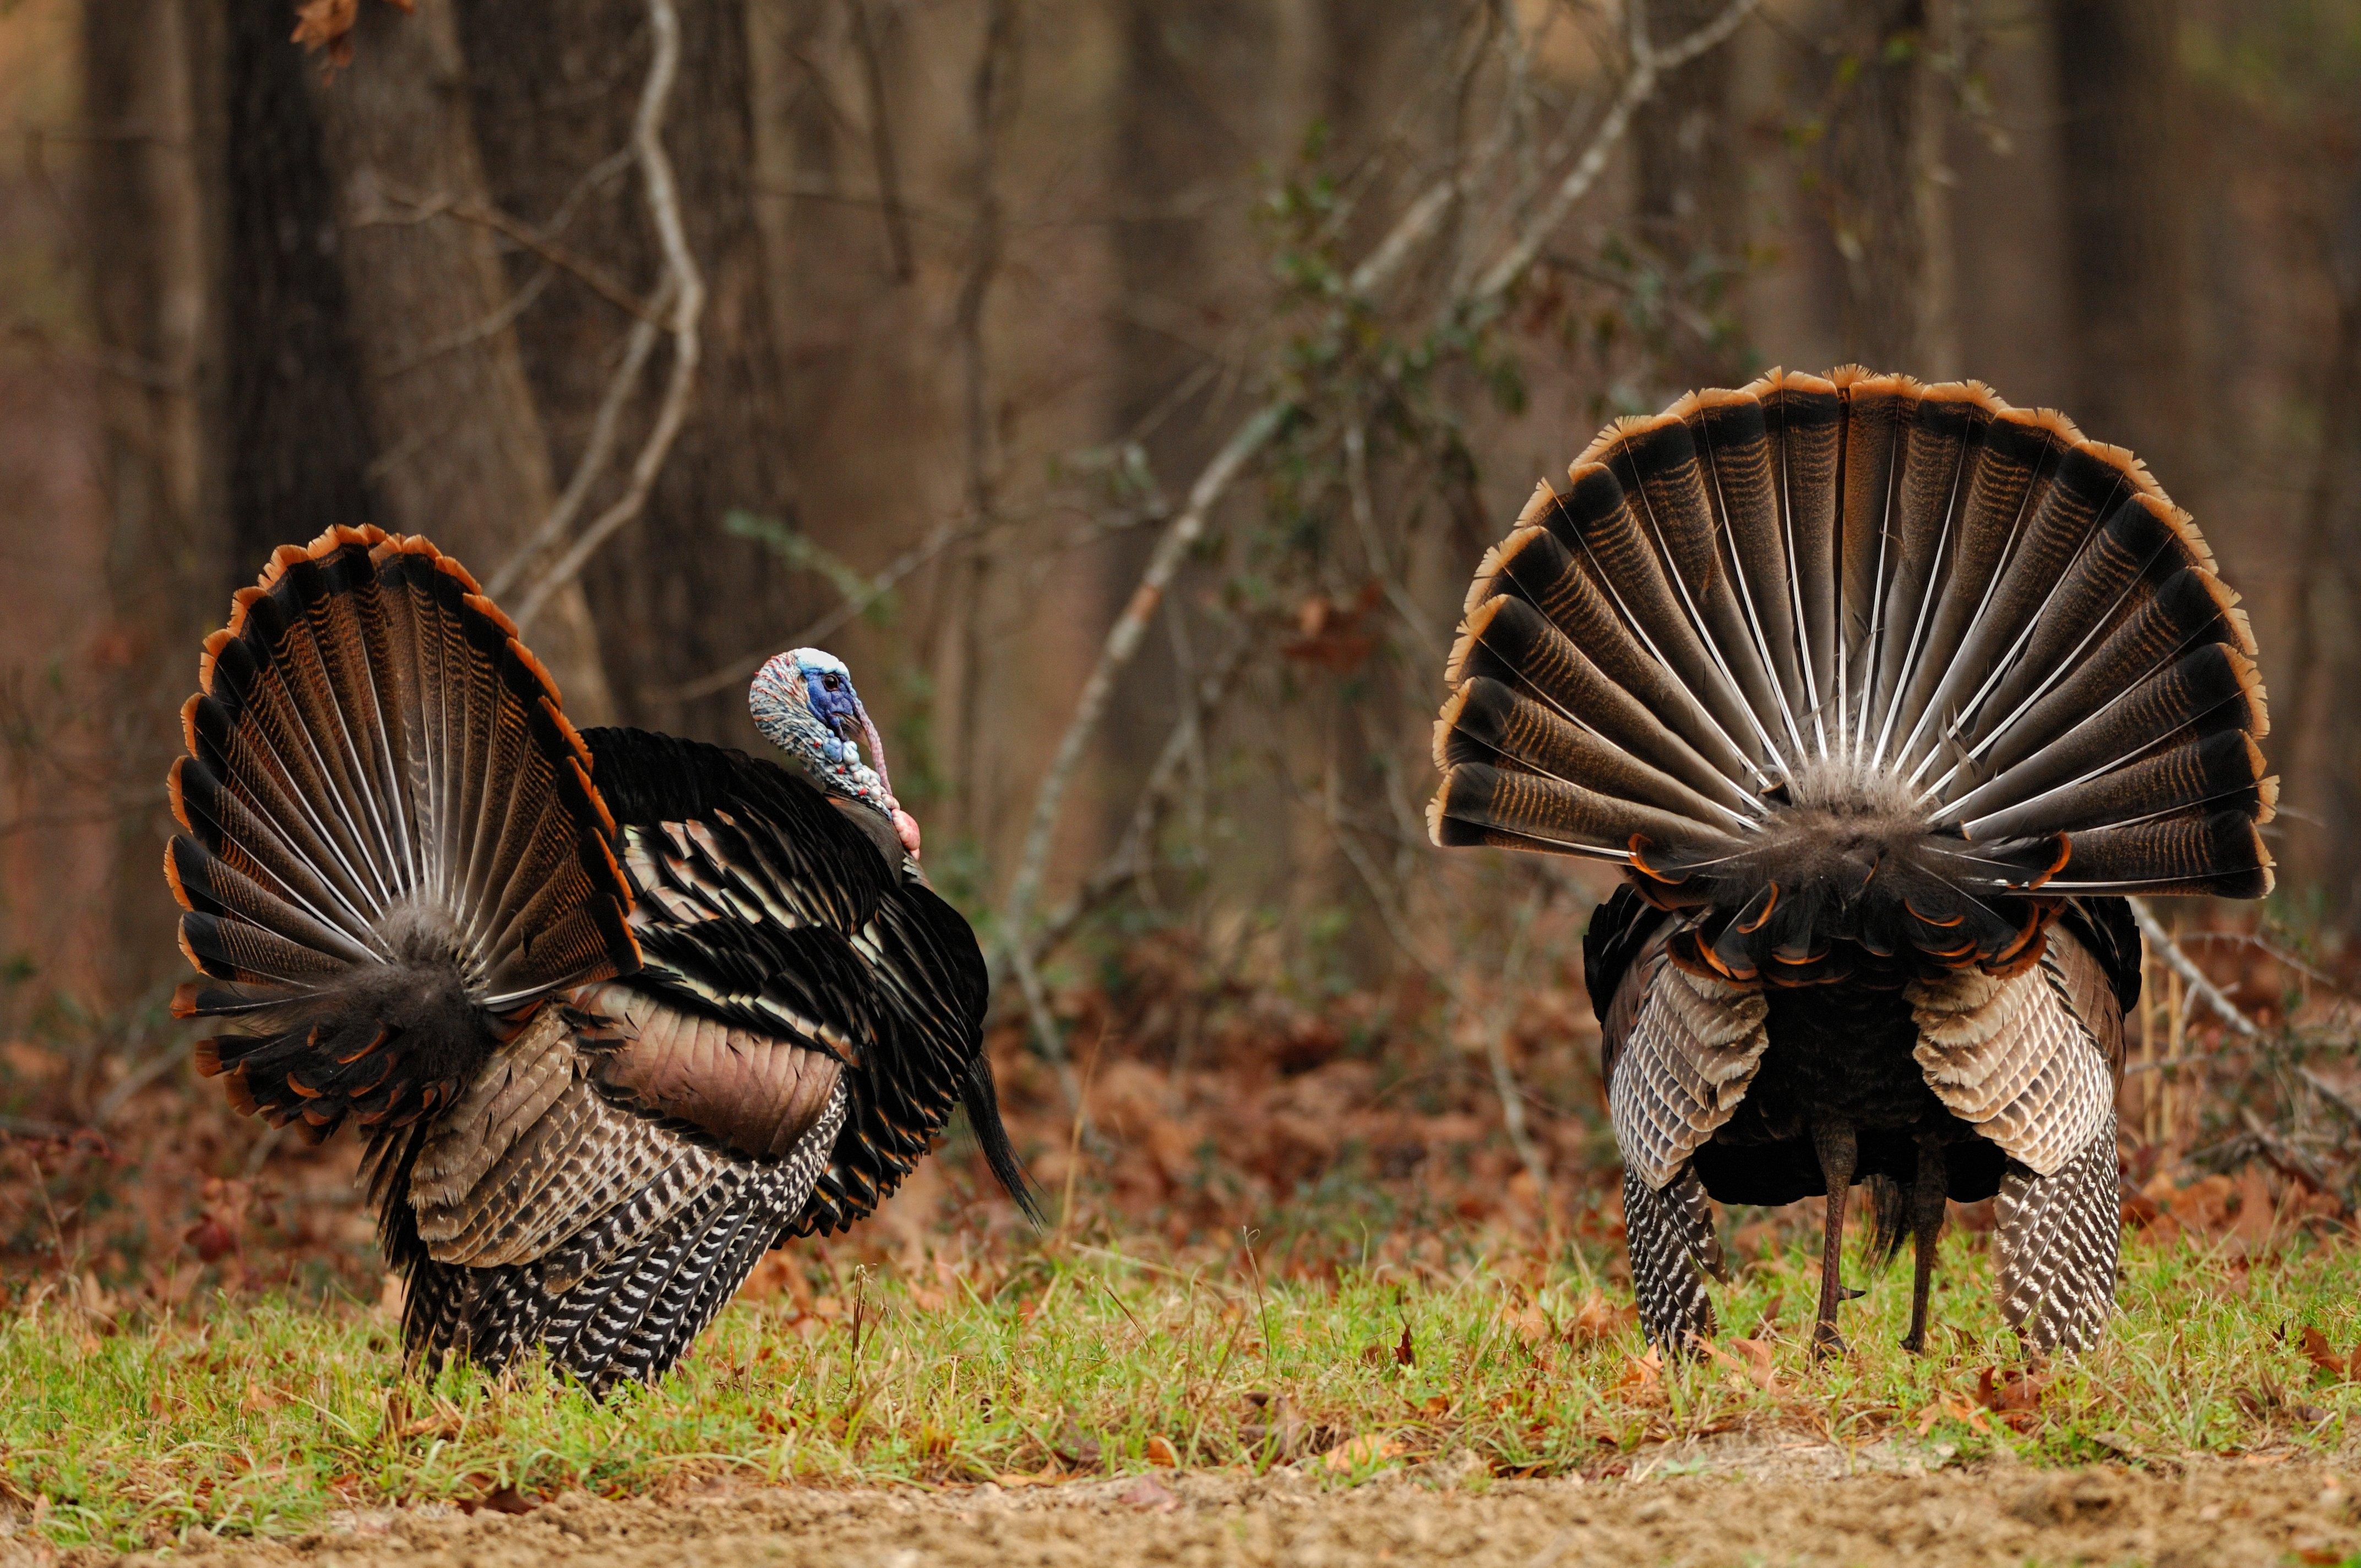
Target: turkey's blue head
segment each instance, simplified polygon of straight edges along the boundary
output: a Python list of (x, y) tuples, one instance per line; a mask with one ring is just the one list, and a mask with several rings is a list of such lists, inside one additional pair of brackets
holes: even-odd
[(798, 648), (773, 657), (758, 672), (750, 689), (749, 707), (759, 731), (826, 792), (866, 805), (889, 819), (906, 850), (914, 857), (919, 852), (920, 834), (915, 820), (900, 808), (892, 790), (881, 738), (860, 698), (843, 662), (820, 649)]

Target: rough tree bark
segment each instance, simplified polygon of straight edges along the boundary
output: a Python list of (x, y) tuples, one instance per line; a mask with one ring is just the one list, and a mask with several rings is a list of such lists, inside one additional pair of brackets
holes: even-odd
[[(368, 477), (381, 523), (429, 534), (485, 575), (538, 524), (555, 499), (548, 447), (513, 328), (499, 317), (511, 292), (489, 228), (463, 215), (486, 210), (488, 196), (450, 0), (419, 0), (409, 16), (385, 5), (363, 7), (353, 33), (354, 63), (332, 77), (314, 70), (312, 94), (333, 185), (346, 298), (366, 377), (364, 400), (379, 448)], [(614, 710), (588, 603), (577, 584), (566, 587), (534, 630), (534, 649), (555, 674), (577, 721), (601, 722)]]
[[(631, 649), (609, 672), (620, 714), (631, 721), (750, 744), (754, 738), (741, 685), (683, 701), (662, 694), (807, 622), (821, 598), (758, 542), (724, 532), (732, 510), (802, 527), (788, 456), (785, 362), (774, 337), (756, 202), (747, 15), (742, 2), (682, 7), (683, 71), (667, 110), (665, 137), (689, 243), (708, 287), (698, 395), (642, 517), (607, 544), (585, 573), (598, 621), (610, 646)], [(458, 0), (457, 13), (489, 190), (500, 206), (539, 226), (566, 220), (560, 242), (645, 296), (662, 269), (638, 171), (612, 160), (626, 146), (650, 48), (644, 5), (632, 0), (569, 4)], [(517, 320), (517, 333), (558, 475), (574, 472), (631, 319), (575, 277), (560, 274), (537, 286), (542, 259), (521, 249), (510, 253), (509, 286), (541, 290)], [(664, 384), (655, 372), (621, 432), (619, 451), (635, 451)], [(588, 510), (620, 485), (621, 461)]]
[(1878, 369), (1905, 371), (1932, 380), (1959, 370), (1953, 293), (1953, 254), (1942, 150), (1948, 116), (1936, 60), (1944, 48), (1952, 0), (1842, 0), (1833, 20), (1841, 52), (1828, 144), (1829, 215), (1836, 249), (1842, 259), (1840, 335), (1844, 352)]

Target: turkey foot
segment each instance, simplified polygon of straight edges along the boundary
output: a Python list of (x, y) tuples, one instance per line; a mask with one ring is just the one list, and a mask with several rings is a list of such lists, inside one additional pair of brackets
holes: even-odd
[(1947, 1162), (1943, 1146), (1932, 1136), (1922, 1135), (1918, 1142), (1918, 1168), (1910, 1200), (1914, 1241), (1914, 1282), (1910, 1326), (1901, 1346), (1913, 1354), (1924, 1353), (1938, 1242), (1946, 1218), (1948, 1183)]
[(1819, 1356), (1847, 1349), (1836, 1323), (1839, 1303), (1846, 1295), (1840, 1278), (1844, 1225), (1857, 1160), (1857, 1146), (1854, 1129), (1849, 1122), (1816, 1123), (1813, 1131), (1815, 1148), (1828, 1189), (1820, 1296), (1813, 1336), (1814, 1354)]

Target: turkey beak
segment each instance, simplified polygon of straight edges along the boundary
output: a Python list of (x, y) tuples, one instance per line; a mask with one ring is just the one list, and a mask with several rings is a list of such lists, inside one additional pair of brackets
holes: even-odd
[(886, 795), (888, 810), (899, 839), (907, 852), (916, 859), (920, 850), (920, 833), (916, 820), (900, 807), (893, 788), (881, 736), (856, 694), (854, 700), (854, 710), (868, 749), (872, 765)]

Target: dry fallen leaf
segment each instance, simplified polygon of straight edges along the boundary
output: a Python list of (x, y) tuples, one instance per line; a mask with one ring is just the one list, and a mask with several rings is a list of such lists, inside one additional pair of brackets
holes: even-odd
[(1999, 1369), (1989, 1365), (1979, 1372), (1975, 1401), (1982, 1409), (2000, 1413), (2004, 1420), (2015, 1430), (2024, 1431), (2037, 1420), (2040, 1396), (2050, 1381), (2048, 1375), (2037, 1375), (2020, 1368)]
[(1161, 1434), (1151, 1434), (1145, 1444), (1145, 1455), (1150, 1464), (1162, 1468), (1178, 1468), (1180, 1462), (1178, 1452), (1170, 1441)]
[(1573, 1343), (1609, 1338), (1637, 1321), (1636, 1307), (1610, 1302), (1602, 1291), (1593, 1288), (1574, 1310), (1566, 1324), (1566, 1338)]
[(1730, 1342), (1730, 1349), (1743, 1358), (1745, 1372), (1755, 1386), (1767, 1391), (1775, 1391), (1778, 1386), (1773, 1365), (1773, 1348), (1767, 1342), (1754, 1338), (1738, 1338)]
[(2316, 1369), (2340, 1380), (2351, 1378), (2361, 1369), (2361, 1347), (2349, 1356), (2338, 1354), (2323, 1332), (2316, 1326), (2307, 1325), (2301, 1333), (2301, 1348), (2306, 1357)]
[(1403, 1451), (1402, 1445), (1391, 1438), (1377, 1433), (1363, 1433), (1348, 1439), (1323, 1455), (1323, 1464), (1331, 1471), (1342, 1473), (1371, 1465), (1400, 1455)]

